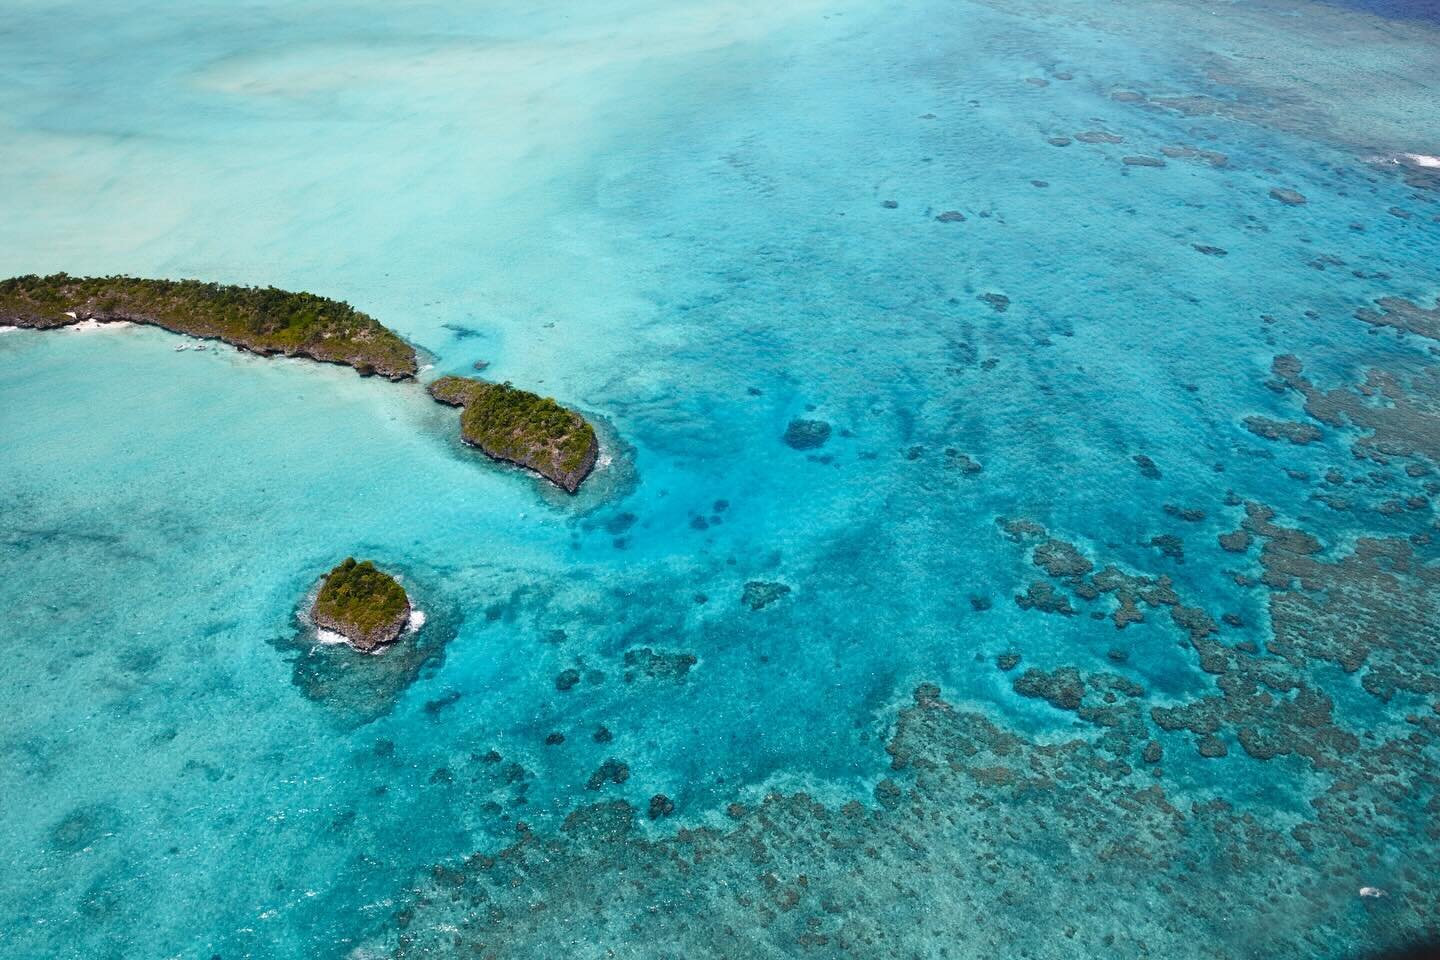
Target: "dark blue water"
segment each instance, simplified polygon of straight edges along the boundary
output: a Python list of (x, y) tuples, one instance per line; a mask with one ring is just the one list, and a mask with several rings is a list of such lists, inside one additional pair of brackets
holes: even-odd
[(1392, 19), (1423, 21), (1440, 24), (1440, 3), (1435, 0), (1326, 0), (1326, 2), (1336, 3), (1357, 10)]

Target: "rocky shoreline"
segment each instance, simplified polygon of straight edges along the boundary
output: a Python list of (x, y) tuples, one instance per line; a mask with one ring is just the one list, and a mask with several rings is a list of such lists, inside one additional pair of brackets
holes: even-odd
[(405, 630), (410, 620), (410, 609), (407, 604), (405, 611), (380, 629), (368, 632), (356, 632), (343, 621), (328, 616), (312, 608), (311, 619), (316, 627), (342, 637), (345, 643), (357, 651), (364, 653), (371, 653), (395, 642)]

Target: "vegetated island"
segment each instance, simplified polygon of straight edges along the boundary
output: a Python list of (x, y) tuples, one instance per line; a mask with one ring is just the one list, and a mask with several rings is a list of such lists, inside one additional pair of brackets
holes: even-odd
[[(351, 366), (363, 376), (379, 375), (394, 381), (415, 378), (418, 367), (414, 348), (370, 316), (341, 301), (268, 287), (231, 286), (192, 280), (173, 281), (126, 277), (79, 278), (60, 273), (47, 276), (29, 275), (0, 280), (0, 325), (52, 330), (87, 320), (135, 322), (201, 338), (216, 339), (263, 356), (283, 355)], [(583, 417), (552, 400), (511, 386), (452, 376), (433, 381), (428, 392), (439, 402), (462, 408), (461, 437), (491, 457), (530, 469), (573, 494), (595, 466), (599, 450), (594, 428)]]
[(436, 401), (461, 408), (461, 438), (491, 458), (527, 467), (573, 495), (596, 465), (599, 449), (594, 427), (580, 415), (553, 400), (515, 387), (508, 383), (495, 383), (450, 375), (433, 381), (427, 389)]
[(394, 578), (380, 570), (369, 560), (358, 562), (351, 556), (327, 573), (311, 610), (312, 621), (318, 626), (342, 635), (357, 650), (368, 652), (392, 642), (404, 631), (412, 610), (406, 592)]
[(171, 281), (128, 277), (78, 278), (61, 273), (48, 276), (27, 275), (0, 281), (0, 324), (39, 329), (55, 329), (85, 320), (134, 322), (206, 339), (216, 339), (264, 356), (285, 355), (351, 366), (363, 376), (379, 375), (395, 381), (414, 377), (418, 369), (414, 348), (373, 318), (346, 303), (311, 294), (284, 291), (274, 288), (224, 285), (193, 280)]

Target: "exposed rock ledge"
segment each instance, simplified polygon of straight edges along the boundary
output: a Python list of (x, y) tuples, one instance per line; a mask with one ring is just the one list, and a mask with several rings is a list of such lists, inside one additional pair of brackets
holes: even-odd
[(511, 463), (532, 470), (573, 495), (595, 466), (600, 448), (592, 425), (578, 414), (548, 398), (513, 387), (510, 383), (494, 383), (449, 375), (430, 383), (428, 390), (437, 402), (461, 408), (461, 438), (493, 459)]
[(393, 381), (411, 378), (418, 372), (414, 348), (380, 323), (346, 303), (306, 293), (294, 293), (267, 287), (228, 286), (192, 280), (174, 281), (125, 277), (75, 278), (62, 273), (43, 277), (31, 275), (0, 281), (0, 324), (50, 330), (86, 320), (134, 322), (206, 339), (216, 339), (264, 356), (285, 355), (351, 366), (363, 376), (380, 375)]

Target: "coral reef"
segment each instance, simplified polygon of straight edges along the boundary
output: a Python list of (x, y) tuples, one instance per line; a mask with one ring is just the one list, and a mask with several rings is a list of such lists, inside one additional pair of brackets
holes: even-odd
[(824, 421), (812, 419), (796, 418), (789, 423), (783, 436), (784, 442), (793, 449), (800, 450), (816, 449), (825, 445), (831, 436), (832, 429), (830, 424)]
[(753, 611), (757, 611), (778, 601), (790, 593), (792, 588), (785, 583), (753, 580), (746, 583), (742, 592), (741, 603)]

